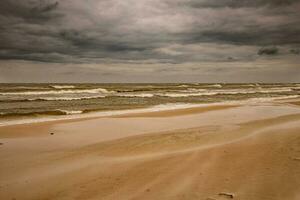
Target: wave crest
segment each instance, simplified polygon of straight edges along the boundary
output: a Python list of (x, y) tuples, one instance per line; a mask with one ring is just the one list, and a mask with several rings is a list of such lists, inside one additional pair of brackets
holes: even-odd
[(76, 87), (72, 85), (71, 85), (50, 85), (51, 88), (58, 89), (72, 89)]
[(0, 93), (0, 95), (39, 95), (64, 94), (76, 94), (80, 93), (93, 94), (101, 93), (102, 94), (108, 94), (115, 93), (115, 91), (108, 91), (107, 89), (101, 88), (97, 88), (95, 89), (78, 89), (74, 90), (70, 89), (66, 90), (55, 90), (39, 91), (35, 91), (17, 92), (4, 92)]
[(100, 96), (84, 97), (50, 97), (38, 98), (26, 99), (29, 101), (66, 101), (85, 100), (92, 99), (105, 98), (105, 96), (103, 95), (98, 95)]

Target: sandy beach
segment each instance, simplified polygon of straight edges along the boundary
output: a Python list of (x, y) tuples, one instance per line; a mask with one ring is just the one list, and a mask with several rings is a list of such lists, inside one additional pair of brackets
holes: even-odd
[(0, 0), (0, 200), (300, 200), (300, 0), (95, 0)]
[(235, 199), (248, 200), (300, 200), (300, 114), (299, 99), (298, 101), (231, 105), (223, 105), (155, 112), (132, 114), (85, 119), (78, 119), (5, 126), (0, 127), (0, 200), (69, 200), (74, 199), (83, 200), (125, 200), (144, 199), (181, 200), (185, 199), (210, 200)]

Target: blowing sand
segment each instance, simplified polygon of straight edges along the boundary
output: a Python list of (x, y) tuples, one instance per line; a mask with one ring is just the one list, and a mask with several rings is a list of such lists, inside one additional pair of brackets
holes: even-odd
[(294, 104), (264, 104), (231, 106), (185, 109), (171, 111), (126, 115), (88, 119), (58, 121), (0, 127), (0, 199), (7, 200), (70, 200), (77, 199), (100, 200), (154, 199), (171, 200), (182, 199), (213, 200), (231, 199), (254, 200), (300, 200), (300, 107)]

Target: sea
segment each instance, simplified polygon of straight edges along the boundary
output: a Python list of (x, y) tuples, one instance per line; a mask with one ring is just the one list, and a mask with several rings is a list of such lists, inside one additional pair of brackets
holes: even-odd
[(208, 104), (224, 102), (232, 102), (249, 100), (256, 101), (265, 101), (275, 99), (282, 99), (295, 98), (300, 96), (300, 83), (280, 84), (264, 84), (258, 83), (236, 84), (226, 84), (222, 83), (208, 84), (200, 83), (188, 84), (86, 84), (62, 84), (54, 83), (52, 84), (0, 84), (0, 125), (4, 125), (8, 122), (40, 119), (56, 119), (77, 117), (85, 114), (96, 115), (106, 115), (131, 112), (141, 110), (160, 110), (184, 107), (189, 107), (201, 104)]

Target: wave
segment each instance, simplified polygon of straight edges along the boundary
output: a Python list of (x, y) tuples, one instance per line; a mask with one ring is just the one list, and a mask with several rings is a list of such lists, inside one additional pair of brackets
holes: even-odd
[(45, 89), (45, 87), (41, 87), (40, 85), (40, 87), (36, 86), (17, 86), (12, 88), (17, 89), (18, 89), (22, 90), (20, 89), (25, 90), (38, 90)]
[(57, 109), (59, 110), (55, 110), (62, 113), (66, 115), (69, 115), (80, 114), (84, 112), (80, 110), (63, 110)]
[(154, 96), (154, 94), (144, 93), (140, 93), (142, 94), (119, 94), (115, 96), (124, 97), (138, 97), (147, 98), (148, 97), (149, 98)]
[(160, 94), (156, 94), (157, 96), (168, 97), (178, 98), (179, 97), (185, 97), (200, 96), (206, 96), (215, 95), (218, 93), (164, 93), (164, 94), (162, 93)]
[(180, 85), (176, 86), (179, 87), (182, 88), (180, 87), (185, 88), (190, 86), (188, 85), (182, 84), (184, 85)]
[(213, 87), (220, 88), (224, 87), (220, 84), (215, 84), (210, 86), (212, 86)]
[(252, 84), (247, 84), (243, 86), (252, 87), (256, 87), (256, 85)]
[(35, 91), (17, 92), (4, 92), (0, 93), (0, 95), (39, 95), (56, 94), (73, 94), (80, 93), (97, 94), (97, 93), (108, 94), (115, 93), (115, 91), (108, 91), (107, 89), (101, 88), (98, 88), (94, 89), (84, 89), (70, 90), (72, 89), (66, 90), (57, 90), (39, 91)]
[(85, 100), (92, 99), (105, 98), (105, 96), (103, 95), (98, 95), (100, 96), (86, 97), (52, 97), (36, 98), (27, 99), (24, 101), (28, 100), (26, 101), (66, 101)]
[[(192, 88), (188, 88), (184, 90), (173, 90), (145, 92), (117, 92), (113, 90), (109, 91), (103, 88), (85, 89), (54, 90), (42, 91), (10, 92), (6, 92), (0, 93), (1, 97), (0, 102), (14, 102), (37, 101), (70, 101), (94, 99), (109, 97), (109, 96), (116, 97), (141, 98), (164, 97), (179, 98), (207, 96), (222, 95), (238, 95), (257, 94), (261, 94), (290, 93), (298, 91), (300, 88), (299, 86), (292, 86), (288, 87), (283, 87), (261, 88), (249, 88), (239, 89), (235, 88), (231, 89), (208, 89)], [(21, 96), (17, 98), (13, 97), (18, 95)]]
[(49, 86), (55, 89), (72, 89), (76, 87), (72, 85), (71, 85), (51, 85)]
[[(171, 103), (161, 104), (154, 106), (143, 108), (138, 109), (116, 110), (103, 111), (91, 110), (64, 110), (60, 109), (47, 111), (33, 111), (29, 113), (6, 113), (0, 112), (0, 117), (8, 117), (6, 121), (0, 121), (0, 126), (5, 126), (9, 125), (18, 124), (34, 123), (48, 121), (54, 121), (64, 119), (75, 119), (89, 117), (111, 116), (116, 115), (132, 113), (151, 112), (156, 111), (171, 110), (181, 108), (187, 108), (203, 106), (211, 105), (238, 104), (244, 104), (261, 102), (269, 102), (275, 100), (281, 100), (286, 99), (299, 98), (300, 94), (298, 95), (289, 95), (273, 97), (261, 97), (251, 98), (243, 100), (233, 100), (221, 102), (216, 102), (200, 104), (182, 103)], [(9, 120), (10, 115), (11, 117), (20, 116), (27, 116), (30, 118), (19, 119), (15, 119)]]
[(30, 116), (47, 115), (70, 115), (81, 114), (87, 111), (77, 110), (67, 110), (55, 109), (57, 110), (40, 111), (33, 111), (24, 113), (20, 112), (11, 112), (7, 113), (3, 112), (0, 112), (0, 117), (9, 117), (26, 116)]
[(286, 100), (299, 98), (300, 96), (300, 95), (288, 95), (286, 96), (269, 97), (260, 97), (250, 98), (245, 100), (239, 101), (242, 103), (250, 102), (251, 103), (269, 102), (281, 100)]
[(209, 91), (209, 89), (205, 89), (195, 88), (189, 88), (185, 91), (193, 91), (202, 92)]
[(202, 92), (200, 89), (198, 92), (184, 93), (165, 93), (155, 94), (159, 96), (172, 97), (181, 97), (200, 96), (204, 96), (223, 95), (229, 95), (248, 94), (257, 94), (261, 93), (265, 94), (274, 93), (291, 92), (294, 90), (291, 88), (273, 88), (269, 89), (260, 89), (256, 90), (252, 89), (244, 90), (236, 89), (238, 90), (213, 90), (211, 91), (207, 90)]

